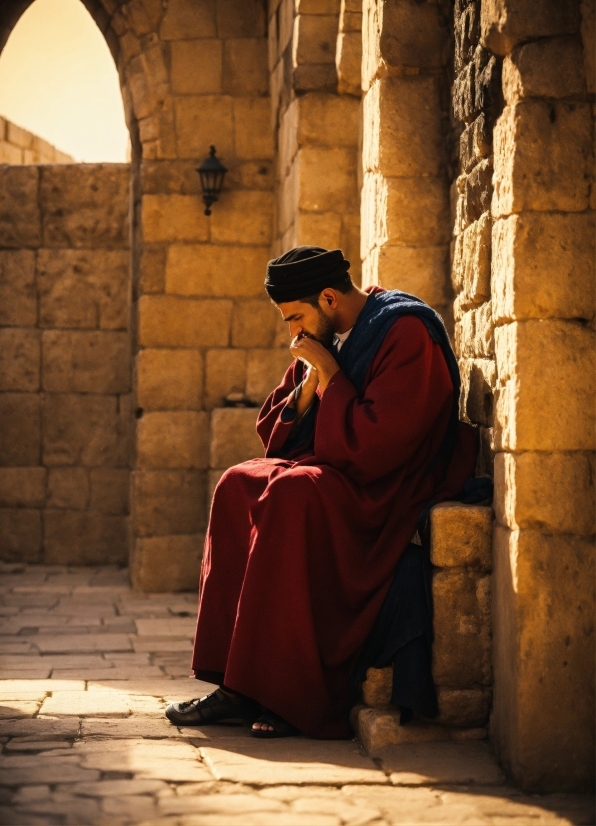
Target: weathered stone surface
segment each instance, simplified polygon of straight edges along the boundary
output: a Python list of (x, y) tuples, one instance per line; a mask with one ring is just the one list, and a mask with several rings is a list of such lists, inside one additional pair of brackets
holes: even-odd
[(5, 247), (38, 247), (41, 242), (41, 230), (39, 209), (37, 200), (38, 196), (39, 170), (35, 167), (27, 166), (3, 166), (0, 170), (0, 246)]
[(9, 328), (2, 328), (0, 332), (0, 392), (11, 391), (35, 392), (39, 387), (40, 357), (40, 335), (38, 331), (29, 329)]
[(467, 308), (481, 304), (491, 298), (491, 217), (487, 211), (478, 220), (471, 224), (456, 238), (452, 271), (452, 279), (455, 289), (462, 290), (463, 294), (460, 298), (460, 307)]
[(206, 358), (205, 404), (208, 409), (223, 406), (225, 398), (231, 393), (244, 394), (246, 385), (246, 351), (231, 349), (214, 349), (207, 351)]
[(436, 689), (439, 708), (439, 716), (435, 721), (445, 725), (465, 727), (481, 727), (487, 723), (491, 704), (491, 691), (476, 688), (460, 689), (454, 689), (440, 686)]
[(137, 465), (138, 469), (165, 468), (199, 469), (208, 467), (208, 417), (205, 412), (187, 411), (161, 411), (145, 413), (137, 425)]
[(47, 166), (42, 169), (40, 187), (40, 205), (43, 216), (43, 237), (45, 247), (128, 246), (129, 181), (130, 171), (127, 164), (72, 164)]
[[(329, 148), (307, 147), (299, 150), (297, 156), (298, 172), (300, 176), (300, 186), (297, 206), (307, 211), (334, 211), (338, 204), (352, 203), (357, 199), (356, 178), (356, 151), (348, 148)], [(329, 169), (333, 169), (334, 173), (331, 180), (327, 174)]]
[(188, 347), (227, 346), (229, 338), (229, 331), (232, 309), (232, 302), (223, 300), (196, 300), (171, 296), (155, 296), (149, 295), (139, 298), (139, 343), (144, 347)]
[(41, 507), (45, 501), (45, 491), (46, 469), (39, 467), (0, 467), (0, 507)]
[(477, 162), (487, 157), (490, 153), (492, 145), (492, 131), (484, 113), (482, 113), (470, 124), (465, 128), (460, 137), (460, 159), (463, 171), (466, 173), (470, 172)]
[(41, 561), (42, 541), (41, 511), (37, 510), (27, 509), (20, 507), (15, 509), (0, 509), (0, 556), (4, 561), (37, 562)]
[(216, 37), (216, 22), (214, 4), (208, 0), (171, 0), (165, 13), (159, 35), (165, 40), (180, 40), (190, 38)]
[(495, 411), (495, 438), (498, 449), (518, 451), (531, 450), (547, 451), (592, 450), (594, 446), (594, 436), (592, 424), (595, 383), (594, 354), (594, 333), (577, 322), (553, 320), (530, 320), (506, 325), (495, 329), (495, 348), (498, 374), (501, 387), (498, 393)]
[(414, 721), (404, 726), (400, 725), (400, 712), (395, 709), (386, 709), (368, 708), (364, 706), (356, 706), (351, 713), (350, 720), (355, 733), (367, 753), (373, 755), (380, 753), (389, 746), (434, 741), (449, 740), (449, 735), (447, 728), (436, 724)]
[(203, 38), (199, 41), (193, 40), (181, 40), (173, 42), (171, 48), (171, 71), (172, 89), (175, 94), (208, 94), (221, 92), (222, 84), (222, 41), (215, 38), (211, 39)]
[(152, 293), (162, 293), (165, 289), (165, 271), (167, 248), (166, 244), (144, 244), (140, 255), (139, 272), (139, 294)]
[[(273, 157), (273, 142), (270, 121), (271, 116), (270, 101), (266, 98), (243, 97), (235, 99), (233, 104), (234, 112), (234, 141), (236, 157), (243, 160), (260, 159), (268, 159)], [(268, 175), (267, 167), (258, 165), (257, 170), (260, 175)], [(248, 189), (263, 188), (263, 183), (259, 186), (249, 186)], [(241, 180), (245, 176), (241, 172)], [(253, 179), (258, 180), (259, 174)]]
[(232, 321), (232, 335), (231, 342), (233, 347), (269, 347), (273, 346), (276, 331), (277, 311), (268, 300), (250, 300), (235, 303)]
[(101, 393), (112, 394), (129, 392), (131, 388), (130, 365), (130, 341), (127, 333), (112, 331), (45, 331), (43, 335), (43, 363), (42, 382), (44, 391), (68, 393), (76, 392), (85, 393)]
[(263, 447), (255, 431), (255, 426), (258, 410), (247, 408), (221, 408), (213, 411), (211, 418), (211, 433), (210, 466), (214, 468), (226, 468), (246, 460), (255, 458), (263, 455)]
[(433, 649), (433, 675), (436, 684), (458, 688), (467, 688), (472, 685), (491, 685), (491, 658), (490, 577), (466, 570), (462, 571), (440, 571), (433, 576), (434, 630), (435, 635)]
[(55, 467), (48, 470), (48, 491), (47, 508), (67, 508), (73, 510), (84, 510), (89, 504), (89, 480), (87, 468), (79, 467)]
[(436, 505), (431, 509), (431, 563), (442, 568), (450, 568), (464, 565), (471, 566), (483, 571), (491, 571), (492, 510), (489, 506), (467, 505), (449, 502)]
[(367, 706), (377, 708), (384, 708), (390, 705), (391, 699), (393, 672), (393, 667), (380, 668), (368, 668), (366, 678), (362, 685), (362, 699)]
[(506, 55), (519, 43), (526, 40), (575, 33), (579, 27), (579, 2), (560, 3), (555, 0), (542, 0), (538, 3), (533, 0), (485, 0), (481, 7), (481, 32), (482, 42), (496, 54)]
[(493, 359), (484, 358), (480, 359), (460, 359), (460, 370), (462, 381), (462, 389), (460, 397), (460, 416), (464, 419), (476, 424), (492, 427), (494, 416), (494, 396), (497, 384), (496, 365)]
[(393, 747), (387, 750), (381, 758), (384, 770), (390, 772), (391, 782), (395, 785), (415, 785), (419, 784), (446, 785), (453, 784), (491, 786), (504, 784), (505, 779), (487, 744), (439, 743), (402, 744), (399, 748)]
[(203, 158), (208, 151), (209, 145), (214, 144), (217, 148), (218, 156), (225, 161), (233, 155), (233, 110), (231, 97), (222, 95), (192, 96), (176, 97), (174, 101), (177, 129), (176, 131), (178, 158)]
[(189, 241), (204, 242), (208, 240), (208, 220), (204, 213), (204, 206), (196, 195), (172, 194), (148, 194), (143, 196), (142, 203), (142, 228), (144, 241), (151, 243), (160, 242)]
[(248, 3), (238, 6), (235, 0), (219, 0), (216, 6), (217, 26), (218, 35), (223, 38), (246, 37), (263, 37), (266, 31), (265, 8), (257, 3)]
[(565, 453), (528, 452), (516, 454), (498, 453), (495, 459), (495, 507), (497, 522), (514, 530), (518, 528), (539, 530), (548, 533), (591, 535), (595, 531), (594, 498), (594, 471), (592, 454), (578, 452)]
[[(262, 295), (265, 269), (268, 258), (268, 249), (263, 247), (203, 245), (184, 245), (174, 244), (169, 247), (166, 269), (166, 293), (188, 296), (225, 297), (256, 297)], [(248, 233), (246, 240), (251, 239)]]
[(501, 66), (494, 56), (478, 45), (474, 50), (472, 60), (455, 79), (452, 92), (452, 101), (453, 111), (456, 119), (466, 123), (470, 123), (480, 116), (483, 111), (491, 114), (497, 109), (501, 94)]
[(288, 367), (294, 359), (289, 352), (284, 349), (271, 349), (269, 350), (252, 350), (248, 352), (247, 366), (246, 395), (255, 402), (262, 403), (265, 399), (280, 383)]
[(133, 509), (135, 529), (138, 536), (164, 536), (176, 534), (185, 535), (197, 534), (205, 525), (205, 503), (206, 483), (205, 474), (199, 471), (181, 470), (146, 470), (132, 473)]
[(293, 56), (293, 62), (296, 67), (305, 64), (327, 64), (334, 63), (335, 55), (335, 43), (337, 34), (338, 20), (337, 15), (307, 15), (301, 14), (296, 19), (294, 29)]
[(2, 393), (0, 397), (0, 420), (3, 424), (0, 428), (0, 466), (25, 466), (38, 465), (40, 460), (41, 433), (40, 422), (40, 397), (35, 394), (11, 393)]
[(489, 358), (493, 356), (494, 350), (494, 334), (492, 312), (492, 302), (488, 301), (478, 308), (465, 313), (456, 323), (455, 330), (455, 349), (458, 355), (470, 358)]
[(561, 98), (586, 94), (586, 82), (583, 71), (583, 59), (581, 43), (576, 37), (562, 37), (538, 41), (520, 46), (505, 58), (503, 65), (503, 90), (506, 103), (512, 105), (522, 98), (533, 97)]
[(90, 509), (106, 514), (120, 515), (128, 513), (129, 489), (130, 473), (128, 468), (93, 468), (89, 471), (90, 491)]
[(128, 551), (127, 522), (125, 517), (100, 514), (94, 512), (59, 510), (45, 510), (44, 515), (44, 561), (48, 564), (96, 564), (122, 564), (127, 561)]
[(191, 350), (145, 349), (138, 353), (136, 364), (136, 388), (138, 405), (145, 410), (168, 409), (201, 409), (203, 385), (203, 358), (200, 352)]
[(493, 170), (491, 159), (487, 158), (477, 164), (466, 178), (463, 199), (463, 215), (466, 226), (480, 219), (482, 215), (490, 209), (491, 203)]
[(128, 462), (128, 430), (129, 422), (125, 410), (118, 408), (118, 401), (116, 397), (93, 395), (61, 394), (46, 394), (43, 403), (43, 463), (47, 465), (125, 466)]
[(189, 536), (176, 535), (170, 536), (148, 537), (137, 539), (132, 562), (132, 578), (134, 586), (140, 590), (152, 593), (166, 591), (183, 591), (196, 589), (198, 583), (200, 563), (202, 555), (204, 537), (201, 533)]
[[(218, 205), (218, 209), (213, 211), (210, 228), (211, 234), (211, 239), (214, 244), (237, 244), (268, 245), (271, 240), (271, 235), (273, 211), (273, 196), (271, 192), (263, 191), (246, 191), (238, 190), (227, 194)], [(261, 291), (264, 278), (264, 271), (265, 261), (263, 261), (261, 273)], [(237, 261), (233, 269), (238, 272), (239, 262)]]
[(448, 280), (448, 245), (427, 247), (390, 246), (385, 245), (379, 251), (377, 266), (378, 283), (387, 289), (397, 289), (415, 294), (434, 307), (441, 307), (448, 304), (450, 296)]
[(45, 327), (122, 329), (128, 328), (128, 313), (129, 253), (124, 250), (83, 250), (65, 249), (55, 250), (43, 249), (38, 252), (37, 269), (40, 309), (40, 326)]
[(222, 85), (224, 93), (238, 97), (248, 95), (259, 96), (268, 94), (267, 45), (263, 38), (231, 38), (224, 41), (223, 56), (223, 68)]
[(18, 250), (0, 250), (0, 324), (20, 326), (35, 326), (37, 318), (37, 302), (35, 286), (35, 259), (33, 251), (22, 249)]

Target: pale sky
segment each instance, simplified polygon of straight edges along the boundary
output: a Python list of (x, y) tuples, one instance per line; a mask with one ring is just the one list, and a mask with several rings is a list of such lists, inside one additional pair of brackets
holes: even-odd
[(35, 0), (16, 24), (0, 57), (0, 115), (47, 140), (79, 161), (92, 162), (123, 162), (127, 160), (128, 132), (125, 122), (118, 76), (113, 59), (102, 34), (80, 0)]

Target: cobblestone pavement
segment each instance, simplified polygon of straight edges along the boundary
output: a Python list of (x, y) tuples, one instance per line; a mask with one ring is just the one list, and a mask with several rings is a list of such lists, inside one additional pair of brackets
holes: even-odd
[(187, 680), (196, 606), (195, 594), (136, 595), (128, 588), (126, 572), (110, 568), (81, 569), (4, 564), (2, 568), (0, 620), (0, 822), (7, 824), (107, 824), (161, 824), (175, 826), (380, 826), (403, 824), (594, 824), (592, 800), (578, 795), (523, 796), (505, 783), (485, 743), (428, 743), (391, 749), (375, 760), (364, 755), (355, 741), (314, 741), (302, 738), (268, 741), (252, 739), (247, 729), (222, 726), (178, 730), (162, 716), (166, 701), (195, 697), (211, 687)]

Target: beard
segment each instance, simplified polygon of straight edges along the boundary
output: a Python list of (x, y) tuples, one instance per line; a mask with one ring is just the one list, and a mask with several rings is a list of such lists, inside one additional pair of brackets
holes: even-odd
[(328, 349), (332, 345), (335, 332), (334, 326), (331, 320), (324, 314), (320, 308), (317, 308), (319, 316), (317, 327), (314, 333), (306, 332), (304, 334), (311, 337), (315, 340), (319, 342)]

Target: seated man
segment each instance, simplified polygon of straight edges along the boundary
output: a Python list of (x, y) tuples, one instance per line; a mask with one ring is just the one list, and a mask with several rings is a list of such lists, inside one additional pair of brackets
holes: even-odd
[(288, 324), (292, 338), (290, 350), (295, 360), (261, 409), (256, 426), (267, 456), (232, 467), (222, 476), (214, 494), (201, 574), (199, 610), (192, 665), (197, 678), (221, 685), (210, 696), (169, 705), (165, 713), (175, 725), (199, 725), (233, 719), (253, 721), (252, 734), (263, 737), (284, 736), (298, 732), (317, 738), (349, 738), (350, 677), (391, 585), (398, 560), (415, 533), (419, 517), (426, 504), (456, 495), (475, 468), (475, 441), (471, 428), (458, 423), (459, 373), (441, 320), (432, 309), (410, 294), (373, 288), (361, 291), (352, 283), (342, 251), (300, 246), (269, 262), (265, 288)]

